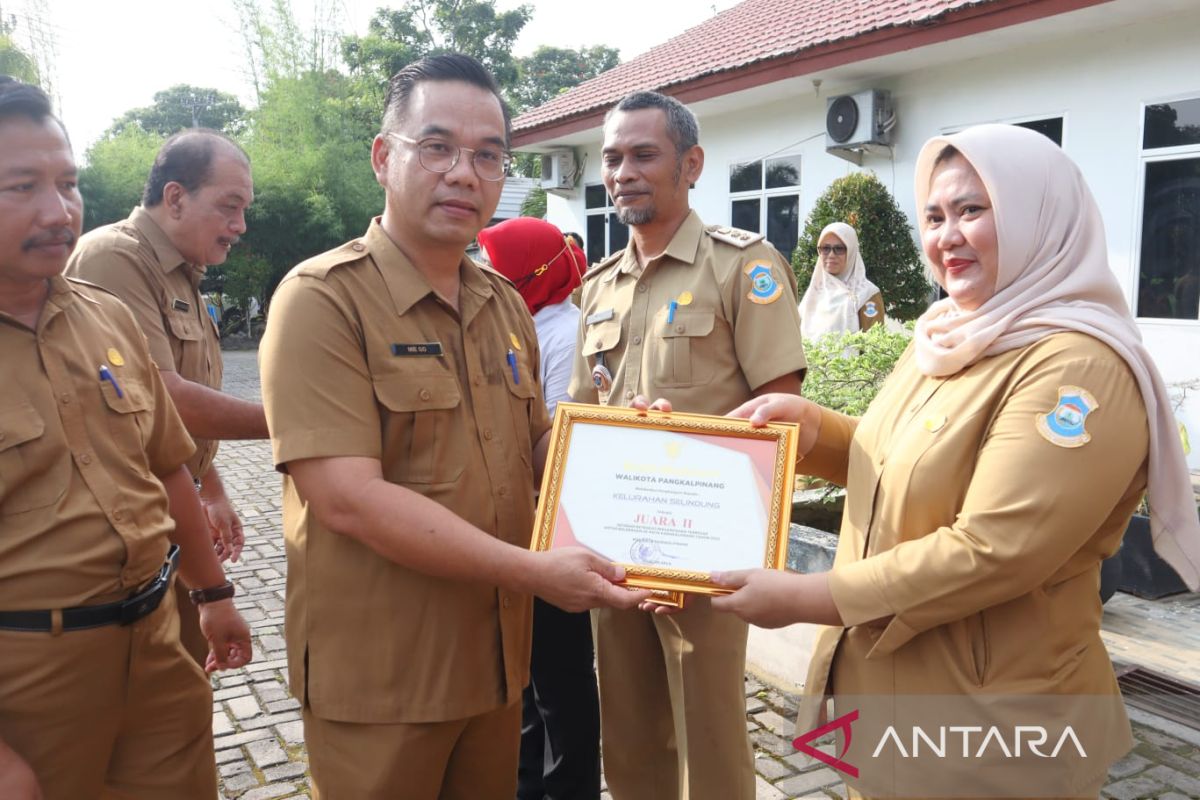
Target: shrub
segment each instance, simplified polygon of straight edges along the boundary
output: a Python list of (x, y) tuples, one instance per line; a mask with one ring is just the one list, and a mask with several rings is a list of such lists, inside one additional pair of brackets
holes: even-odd
[(915, 319), (927, 307), (931, 287), (926, 277), (909, 221), (885, 187), (872, 173), (857, 172), (835, 180), (817, 201), (807, 221), (791, 258), (801, 296), (811, 280), (818, 238), (822, 229), (831, 222), (846, 222), (856, 229), (869, 280), (878, 286), (883, 296), (887, 315), (902, 320)]
[(888, 330), (888, 326), (876, 325), (864, 332), (830, 334), (804, 344), (809, 369), (803, 385), (803, 395), (816, 403), (842, 413), (857, 416), (863, 414), (911, 340), (912, 328), (911, 322), (899, 331)]

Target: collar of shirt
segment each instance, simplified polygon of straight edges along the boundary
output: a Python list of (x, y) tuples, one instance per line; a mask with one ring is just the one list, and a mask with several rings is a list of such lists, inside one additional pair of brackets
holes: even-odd
[[(363, 239), (370, 254), (379, 269), (398, 315), (403, 315), (414, 305), (428, 295), (436, 295), (424, 275), (420, 272), (382, 229), (380, 218), (376, 216)], [(481, 269), (464, 253), (460, 263), (460, 281), (459, 316), (464, 326), (494, 293), (492, 285)]]
[(157, 260), (164, 273), (168, 273), (180, 267), (186, 267), (193, 285), (198, 286), (207, 268), (203, 265), (193, 265), (188, 263), (166, 234), (144, 207), (138, 205), (130, 216), (130, 221), (139, 232), (150, 244)]
[[(693, 209), (688, 214), (663, 252), (648, 262), (647, 267), (668, 258), (688, 264), (694, 263), (699, 249), (700, 240), (704, 232), (704, 223)], [(635, 251), (632, 237), (623, 255), (619, 268), (609, 274), (635, 274), (641, 271)]]

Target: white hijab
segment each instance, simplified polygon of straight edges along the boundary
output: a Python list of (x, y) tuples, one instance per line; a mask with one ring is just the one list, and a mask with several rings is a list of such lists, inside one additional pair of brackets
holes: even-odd
[(999, 261), (996, 293), (973, 312), (960, 309), (951, 298), (936, 301), (917, 321), (915, 338), (916, 364), (923, 374), (934, 376), (952, 375), (982, 358), (1029, 345), (1057, 331), (1078, 331), (1104, 342), (1126, 361), (1137, 380), (1147, 410), (1149, 433), (1148, 503), (1154, 548), (1194, 592), (1200, 585), (1200, 529), (1193, 492), (1167, 390), (1135, 323), (1107, 259), (1107, 248), (1100, 211), (1077, 166), (1045, 136), (1013, 125), (983, 125), (949, 136), (931, 138), (922, 148), (916, 166), (916, 206), (921, 226), (935, 161), (947, 144), (955, 147), (980, 175), (991, 201), (998, 238)]
[(818, 256), (810, 283), (799, 305), (803, 339), (812, 340), (829, 333), (854, 332), (860, 330), (858, 310), (880, 290), (866, 278), (866, 268), (860, 254), (857, 233), (850, 225), (836, 221), (825, 227), (818, 238), (818, 246), (830, 234), (835, 235), (846, 246), (845, 267), (839, 276), (830, 275), (823, 266), (823, 259)]

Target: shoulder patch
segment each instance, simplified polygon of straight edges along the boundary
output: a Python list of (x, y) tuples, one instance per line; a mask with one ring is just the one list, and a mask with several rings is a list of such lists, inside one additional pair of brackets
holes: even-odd
[(619, 261), (625, 251), (621, 250), (612, 254), (589, 268), (582, 277), (582, 281), (585, 282)]
[(705, 228), (705, 232), (712, 238), (737, 247), (743, 249), (764, 239), (766, 234), (752, 232), (724, 226), (710, 225)]
[(1054, 408), (1047, 413), (1034, 415), (1037, 432), (1048, 441), (1060, 447), (1069, 448), (1081, 447), (1091, 441), (1091, 436), (1085, 429), (1086, 416), (1098, 408), (1099, 404), (1093, 395), (1085, 389), (1075, 386), (1065, 385), (1058, 388), (1058, 401)]
[(873, 301), (868, 301), (863, 308), (864, 315), (869, 318), (873, 318), (877, 316), (879, 312), (876, 303)]
[(783, 293), (783, 288), (773, 275), (771, 262), (765, 259), (752, 259), (743, 264), (742, 271), (750, 282), (751, 288), (747, 295), (748, 299), (757, 304), (770, 304), (776, 301)]

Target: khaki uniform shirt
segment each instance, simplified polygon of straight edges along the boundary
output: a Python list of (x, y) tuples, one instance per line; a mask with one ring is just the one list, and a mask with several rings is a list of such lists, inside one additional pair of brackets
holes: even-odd
[(883, 322), (885, 318), (885, 314), (883, 300), (881, 293), (877, 292), (870, 298), (859, 308), (858, 313), (859, 331), (865, 331), (874, 326)]
[[(638, 393), (650, 400), (666, 397), (678, 411), (723, 415), (752, 397), (753, 390), (780, 376), (803, 371), (806, 367), (802, 345), (794, 275), (789, 265), (771, 245), (744, 232), (705, 227), (696, 213), (691, 211), (663, 253), (640, 270), (632, 241), (624, 251), (593, 269), (584, 286), (581, 307), (580, 351), (568, 390), (575, 401), (626, 406)], [(610, 391), (597, 391), (591, 373), (601, 355), (613, 378)], [(677, 304), (673, 316), (668, 305), (673, 299)]]
[[(152, 358), (160, 369), (177, 372), (182, 378), (219, 391), (223, 382), (219, 334), (198, 288), (207, 268), (188, 263), (145, 209), (137, 207), (127, 220), (93, 230), (81, 238), (68, 264), (67, 275), (94, 283), (114, 293), (129, 306), (148, 339)], [(196, 439), (197, 451), (187, 466), (194, 476), (200, 478), (208, 471), (218, 448), (218, 441)]]
[[(0, 312), (0, 350), (4, 355), (4, 379), (0, 383), (0, 609), (8, 611), (62, 608), (116, 601), (153, 578), (164, 560), (172, 524), (164, 491), (156, 477), (171, 474), (191, 456), (194, 448), (147, 352), (146, 340), (126, 307), (107, 292), (57, 276), (50, 280), (50, 292), (35, 331)], [(100, 366), (104, 364), (114, 381), (100, 380)]]
[[(824, 410), (818, 443), (797, 469), (847, 486), (847, 502), (829, 586), (846, 628), (825, 628), (819, 636), (807, 679), (806, 694), (869, 695), (1116, 695), (1118, 690), (1100, 634), (1099, 569), (1101, 560), (1115, 552), (1147, 482), (1148, 427), (1141, 392), (1125, 362), (1102, 342), (1080, 333), (1059, 333), (1025, 347), (983, 359), (953, 375), (936, 379), (919, 373), (910, 346), (863, 418), (855, 419)], [(1123, 752), (1131, 742), (1123, 708), (1119, 702), (1103, 707), (1093, 704), (1088, 713), (1104, 714), (1110, 754)], [(1088, 392), (1081, 435), (1058, 435), (1048, 424), (1068, 413), (1078, 388)], [(816, 704), (805, 702), (796, 731), (816, 727)], [(1092, 764), (1106, 768), (1105, 754), (1092, 752)]]
[[(355, 456), (379, 459), (386, 479), (440, 503), (470, 523), (515, 546), (528, 547), (534, 518), (532, 447), (550, 427), (539, 387), (537, 341), (532, 321), (520, 296), (504, 278), (463, 258), (459, 314), (439, 299), (424, 278), (374, 221), (364, 237), (299, 265), (279, 285), (260, 352), (264, 401), (276, 465), (313, 457)], [(321, 718), (357, 722), (421, 722), (465, 718), (518, 701), (529, 676), (531, 598), (481, 583), (453, 581), (416, 572), (379, 556), (363, 544), (323, 528), (285, 477), (284, 522), (289, 561), (286, 623), (292, 691)]]

